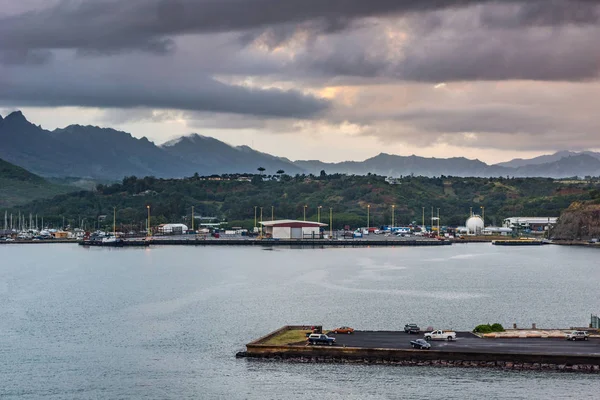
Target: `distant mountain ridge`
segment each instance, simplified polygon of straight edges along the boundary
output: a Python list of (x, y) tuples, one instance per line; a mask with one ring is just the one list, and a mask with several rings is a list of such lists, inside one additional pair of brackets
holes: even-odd
[(544, 155), (530, 159), (523, 159), (519, 158), (515, 159), (505, 162), (494, 164), (497, 166), (516, 168), (522, 167), (530, 165), (538, 165), (550, 163), (555, 162), (567, 157), (576, 156), (582, 154), (589, 155), (595, 158), (600, 159), (600, 153), (588, 151), (579, 152), (567, 151), (560, 151), (553, 154), (548, 155)]
[(337, 163), (327, 163), (316, 160), (294, 161), (257, 151), (247, 146), (232, 146), (216, 139), (196, 134), (181, 137), (158, 146), (144, 137), (138, 139), (128, 133), (112, 129), (92, 126), (71, 125), (64, 128), (48, 131), (28, 121), (19, 110), (4, 117), (0, 116), (0, 158), (44, 177), (87, 177), (96, 179), (119, 180), (126, 176), (153, 176), (161, 178), (175, 178), (196, 174), (205, 175), (232, 173), (256, 173), (258, 167), (266, 168), (266, 174), (275, 174), (279, 169), (290, 175), (309, 173), (317, 175), (321, 172), (365, 175), (369, 173), (394, 177), (410, 175), (435, 176), (482, 177), (512, 176), (519, 177), (545, 177), (560, 178), (576, 176), (600, 176), (600, 153), (564, 151), (527, 160), (517, 159), (493, 165), (489, 165), (481, 161), (459, 157), (444, 159), (394, 155), (383, 153), (363, 161), (348, 161)]

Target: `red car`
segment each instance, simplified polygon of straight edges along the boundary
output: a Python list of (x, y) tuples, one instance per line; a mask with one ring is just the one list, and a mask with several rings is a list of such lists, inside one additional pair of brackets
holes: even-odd
[(338, 334), (351, 334), (355, 331), (354, 330), (353, 328), (344, 326), (336, 329), (332, 331), (335, 333)]

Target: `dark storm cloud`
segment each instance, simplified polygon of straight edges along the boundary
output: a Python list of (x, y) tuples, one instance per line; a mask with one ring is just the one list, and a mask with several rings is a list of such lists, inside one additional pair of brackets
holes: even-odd
[(506, 7), (502, 9), (495, 7), (486, 8), (482, 10), (481, 19), (482, 24), (492, 27), (508, 28), (540, 26), (582, 25), (597, 24), (600, 20), (600, 10), (597, 2), (592, 1), (576, 3), (562, 0), (525, 1), (525, 3), (516, 7)]
[[(162, 38), (185, 34), (251, 30), (257, 28), (287, 23), (296, 23), (320, 19), (334, 23), (342, 26), (349, 20), (373, 16), (386, 16), (490, 3), (527, 4), (531, 1), (519, 0), (341, 0), (330, 1), (318, 0), (124, 0), (88, 1), (64, 1), (53, 7), (44, 10), (9, 16), (0, 19), (0, 49), (55, 49), (59, 48), (103, 50), (136, 49), (164, 53), (164, 46), (160, 46)], [(567, 3), (576, 8), (584, 4), (597, 4), (599, 0), (572, 0)], [(561, 16), (557, 13), (555, 17), (557, 24)]]
[(47, 63), (53, 59), (53, 54), (48, 50), (13, 49), (0, 52), (0, 64), (11, 65), (39, 65)]
[(76, 69), (66, 67), (63, 61), (63, 67), (41, 70), (36, 68), (18, 69), (0, 68), (0, 103), (22, 106), (41, 106), (45, 107), (74, 106), (108, 108), (131, 108), (142, 107), (162, 109), (173, 109), (236, 114), (280, 118), (305, 118), (314, 116), (328, 109), (330, 105), (328, 101), (303, 94), (297, 90), (257, 89), (242, 86), (228, 85), (198, 74), (186, 75), (180, 70), (167, 74), (159, 70), (144, 71), (144, 73), (120, 69), (118, 65), (110, 67), (89, 65), (78, 65)]
[(393, 75), (399, 78), (412, 81), (435, 82), (469, 80), (500, 80), (515, 79), (538, 80), (564, 80), (575, 81), (597, 78), (600, 71), (600, 50), (597, 45), (597, 38), (600, 34), (598, 27), (571, 29), (567, 28), (556, 30), (547, 30), (525, 34), (518, 30), (508, 30), (494, 33), (484, 31), (456, 32), (452, 34), (442, 32), (421, 40), (414, 40), (406, 47), (402, 61), (395, 65)]

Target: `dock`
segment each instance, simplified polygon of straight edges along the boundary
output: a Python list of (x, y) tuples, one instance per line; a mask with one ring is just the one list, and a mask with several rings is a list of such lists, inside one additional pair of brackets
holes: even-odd
[(539, 246), (544, 245), (550, 243), (540, 240), (495, 240), (491, 242), (493, 245), (510, 246)]
[(281, 239), (277, 240), (269, 239), (234, 239), (224, 238), (198, 239), (194, 238), (186, 239), (176, 239), (152, 237), (147, 239), (136, 239), (126, 240), (116, 243), (86, 240), (79, 242), (80, 245), (87, 246), (112, 247), (136, 247), (173, 245), (210, 246), (260, 246), (267, 247), (276, 246), (299, 247), (353, 247), (418, 246), (444, 246), (451, 245), (452, 242), (445, 240), (402, 240), (396, 239), (389, 240), (349, 239), (341, 240), (319, 239)]
[(246, 351), (237, 353), (236, 357), (241, 358), (303, 362), (379, 364), (413, 366), (468, 367), (509, 369), (513, 370), (538, 370), (600, 373), (600, 338), (593, 338), (587, 341), (567, 341), (563, 338), (526, 338), (494, 339), (482, 338), (470, 332), (457, 332), (457, 338), (452, 341), (432, 341), (430, 350), (413, 349), (410, 344), (411, 339), (423, 338), (422, 334), (411, 334), (400, 331), (355, 331), (352, 335), (327, 333), (337, 339), (334, 346), (308, 345), (304, 336), (310, 331), (310, 326), (285, 326), (246, 345)]

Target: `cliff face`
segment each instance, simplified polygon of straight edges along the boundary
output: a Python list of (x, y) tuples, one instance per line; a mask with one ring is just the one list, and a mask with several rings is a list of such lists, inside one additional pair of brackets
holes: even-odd
[(569, 240), (588, 240), (592, 238), (600, 238), (600, 204), (596, 203), (585, 203), (575, 202), (569, 208), (562, 212), (558, 221), (552, 232), (551, 236), (556, 239)]

